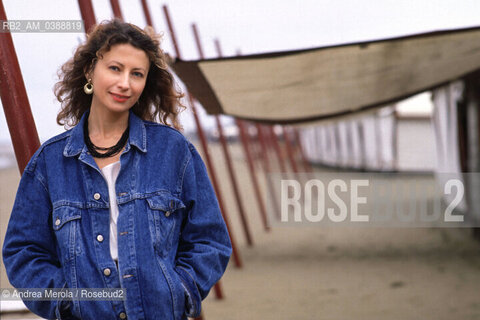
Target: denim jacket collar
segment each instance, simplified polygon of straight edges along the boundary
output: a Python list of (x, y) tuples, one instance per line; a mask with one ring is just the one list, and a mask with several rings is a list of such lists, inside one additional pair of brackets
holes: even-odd
[[(127, 152), (130, 148), (130, 144), (136, 146), (139, 150), (143, 152), (147, 152), (146, 143), (147, 145), (146, 130), (143, 121), (139, 118), (130, 110), (129, 115), (129, 127), (130, 125), (129, 139), (125, 148)], [(87, 147), (84, 142), (83, 126), (88, 117), (89, 111), (86, 111), (83, 115), (79, 123), (73, 128), (69, 137), (63, 153), (65, 157), (69, 157), (77, 155), (82, 152), (82, 150)]]

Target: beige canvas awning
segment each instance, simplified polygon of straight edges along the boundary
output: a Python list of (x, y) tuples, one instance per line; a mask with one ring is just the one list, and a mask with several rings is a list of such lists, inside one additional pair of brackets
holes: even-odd
[(190, 91), (200, 102), (210, 114), (225, 114), (242, 118), (267, 122), (288, 123), (310, 121), (344, 115), (387, 104), (435, 87), (480, 69), (480, 27), (467, 29), (436, 32), (392, 39), (312, 49), (228, 58), (193, 61), (174, 60), (172, 67)]

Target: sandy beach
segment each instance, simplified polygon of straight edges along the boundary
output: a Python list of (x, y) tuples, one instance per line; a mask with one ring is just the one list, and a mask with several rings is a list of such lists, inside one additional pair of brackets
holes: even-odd
[[(246, 164), (238, 144), (230, 144), (235, 168), (255, 245), (250, 247), (246, 244), (222, 153), (218, 145), (212, 144), (212, 153), (233, 233), (244, 264), (243, 269), (236, 268), (232, 259), (221, 283), (225, 299), (217, 300), (213, 290), (203, 304), (203, 315), (205, 320), (276, 319), (326, 319), (330, 320), (343, 319), (446, 319), (480, 319), (480, 243), (472, 238), (470, 229), (424, 228), (384, 228), (324, 227), (312, 225), (299, 227), (277, 226), (265, 233), (259, 214)], [(6, 225), (19, 179), (18, 169), (0, 170), (0, 208), (2, 244)], [(33, 314), (2, 314), (1, 319), (38, 319)], [(262, 189), (265, 192), (265, 182), (259, 167), (257, 167)], [(2, 266), (1, 287), (8, 287)], [(434, 180), (433, 176), (425, 175), (421, 179)]]

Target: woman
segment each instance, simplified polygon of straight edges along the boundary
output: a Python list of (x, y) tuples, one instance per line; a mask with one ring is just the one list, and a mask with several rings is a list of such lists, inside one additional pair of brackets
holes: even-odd
[[(76, 50), (73, 58), (62, 67), (61, 80), (56, 86), (56, 96), (63, 105), (56, 122), (74, 127), (44, 143), (31, 159), (22, 176), (4, 242), (3, 259), (10, 282), (17, 288), (126, 288), (126, 301), (106, 301), (94, 300), (24, 301), (28, 308), (42, 317), (64, 319), (180, 319), (199, 316), (201, 301), (224, 272), (231, 252), (229, 237), (203, 163), (195, 148), (176, 130), (167, 124), (169, 120), (176, 127), (180, 94), (175, 90), (172, 76), (167, 70), (164, 56), (155, 37), (133, 25), (115, 19), (97, 26), (89, 35), (87, 41)], [(162, 124), (152, 122), (159, 117)]]

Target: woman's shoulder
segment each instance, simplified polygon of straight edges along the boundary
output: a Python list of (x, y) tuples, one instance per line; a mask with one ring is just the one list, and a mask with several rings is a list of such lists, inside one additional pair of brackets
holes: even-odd
[(66, 139), (70, 136), (71, 132), (71, 129), (56, 135), (43, 142), (33, 155), (30, 160), (25, 170), (30, 171), (34, 171), (40, 158), (44, 158), (46, 154), (48, 155), (53, 153), (57, 153), (62, 154), (66, 143)]
[(147, 140), (151, 138), (155, 141), (159, 141), (160, 136), (164, 142), (163, 138), (164, 139), (168, 139), (169, 142), (188, 145), (190, 144), (189, 140), (187, 139), (181, 131), (173, 127), (163, 124), (155, 122), (147, 121), (144, 120), (144, 123), (147, 130)]
[(182, 132), (175, 128), (164, 124), (153, 122), (143, 120), (147, 131), (147, 140), (149, 145), (164, 151), (169, 150), (177, 154), (182, 154), (191, 159), (197, 152), (196, 148), (194, 145)]
[(66, 140), (71, 134), (73, 128), (72, 128), (56, 135), (50, 138), (43, 143), (42, 146), (46, 146), (54, 144), (63, 140)]

